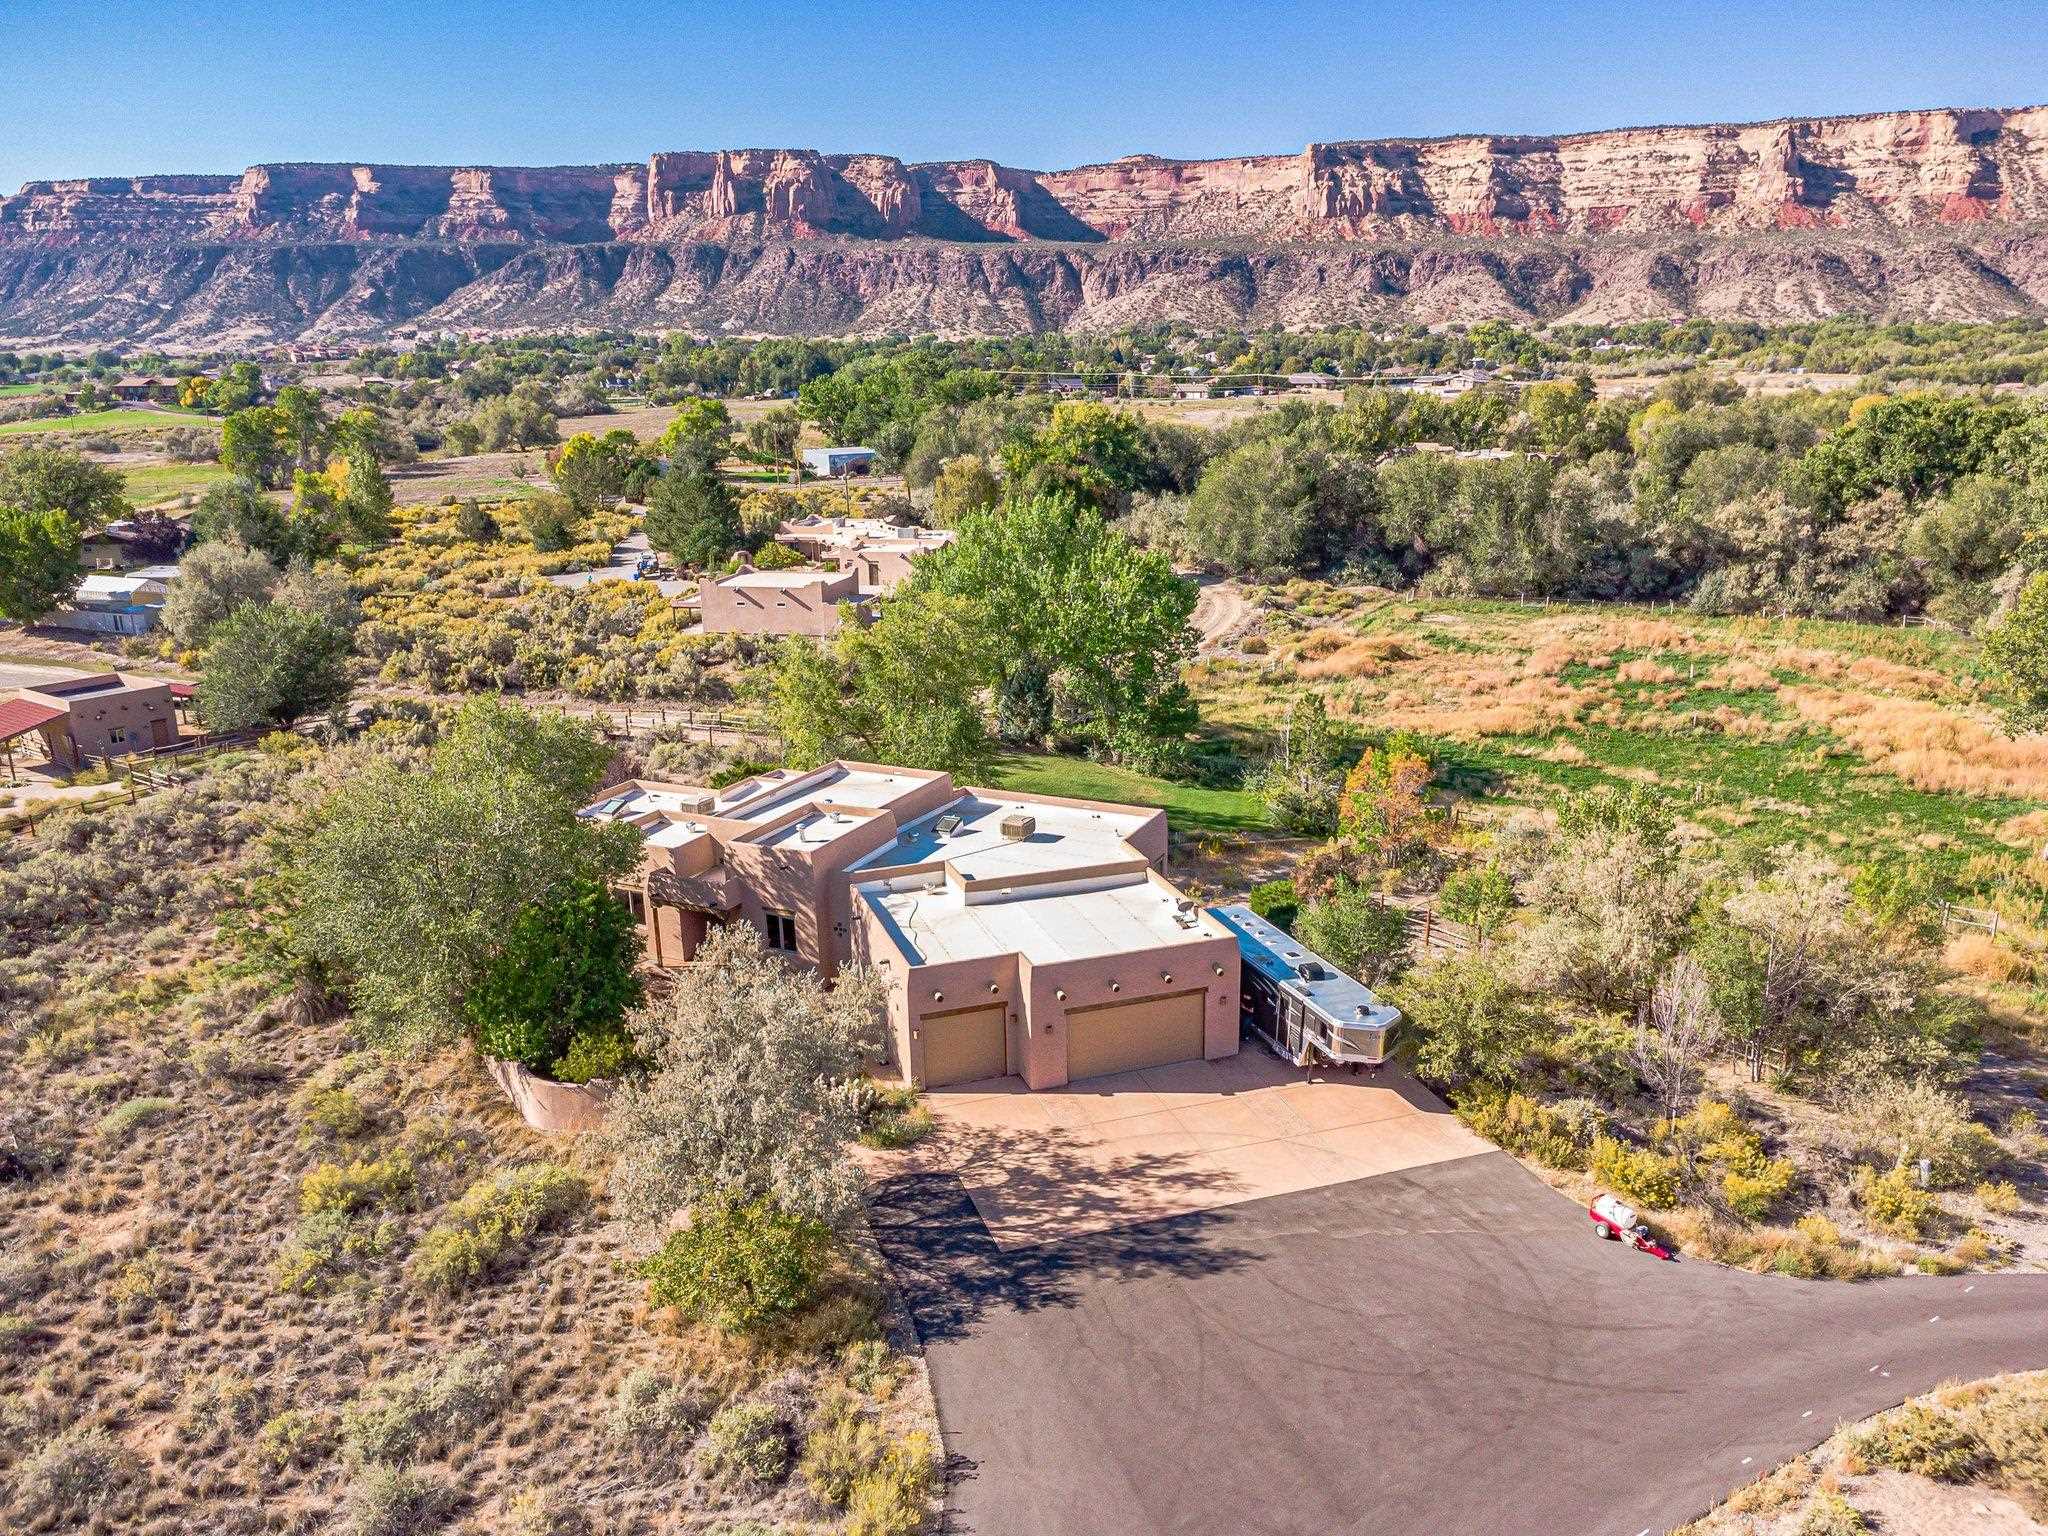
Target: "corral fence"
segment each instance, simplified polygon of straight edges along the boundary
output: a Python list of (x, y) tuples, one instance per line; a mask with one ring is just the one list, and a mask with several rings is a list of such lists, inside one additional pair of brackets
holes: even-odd
[(1933, 903), (1940, 917), (1944, 931), (1974, 931), (1983, 932), (1994, 938), (1999, 934), (2002, 916), (1994, 909), (1971, 907), (1938, 899)]
[(1439, 952), (1464, 953), (1479, 947), (1479, 935), (1473, 927), (1443, 917), (1426, 905), (1402, 907), (1409, 945), (1420, 957), (1427, 958)]

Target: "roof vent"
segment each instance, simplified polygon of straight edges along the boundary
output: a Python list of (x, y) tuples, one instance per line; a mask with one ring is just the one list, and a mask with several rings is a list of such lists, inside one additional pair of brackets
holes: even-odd
[(1372, 1017), (1373, 1011), (1371, 1007), (1360, 1003), (1354, 1007), (1354, 1014), (1357, 1019), (1368, 1020)]
[(1036, 826), (1035, 817), (1021, 812), (1016, 812), (1003, 817), (1000, 824), (1000, 831), (1004, 839), (1011, 841), (1020, 841), (1028, 839), (1035, 834)]
[(1323, 979), (1325, 975), (1323, 967), (1313, 960), (1303, 960), (1298, 967), (1298, 974), (1304, 979), (1313, 981)]
[(962, 824), (962, 817), (955, 813), (949, 813), (939, 817), (935, 823), (935, 830), (941, 835), (950, 835), (958, 831)]
[(688, 803), (685, 808), (695, 814), (706, 815), (715, 813), (717, 801), (715, 795), (703, 795), (692, 798)]

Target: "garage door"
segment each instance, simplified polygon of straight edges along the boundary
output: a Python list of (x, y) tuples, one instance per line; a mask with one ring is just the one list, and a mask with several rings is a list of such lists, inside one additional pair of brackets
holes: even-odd
[(1000, 1076), (1006, 1074), (1006, 1010), (1002, 1004), (922, 1017), (918, 1026), (923, 1052), (923, 1085), (930, 1088)]
[(1198, 990), (1139, 1002), (1073, 1010), (1068, 1015), (1068, 1077), (1073, 1080), (1204, 1057), (1204, 991)]

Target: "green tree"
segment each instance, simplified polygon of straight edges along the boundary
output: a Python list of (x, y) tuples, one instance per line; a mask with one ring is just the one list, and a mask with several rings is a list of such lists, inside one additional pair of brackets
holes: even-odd
[(289, 483), (299, 457), (296, 429), (290, 416), (276, 406), (261, 406), (238, 410), (228, 417), (222, 427), (220, 462), (235, 473), (253, 480), (265, 488), (278, 489)]
[(549, 473), (556, 486), (582, 513), (596, 510), (605, 501), (622, 495), (638, 448), (630, 432), (616, 430), (601, 438), (591, 433), (577, 433), (549, 455)]
[(735, 426), (723, 401), (697, 398), (683, 405), (657, 442), (660, 454), (669, 461), (671, 475), (680, 472), (686, 478), (712, 475), (720, 462), (731, 454)]
[(693, 1207), (689, 1226), (670, 1234), (656, 1253), (640, 1263), (639, 1271), (648, 1281), (648, 1300), (657, 1306), (674, 1306), (687, 1317), (736, 1333), (754, 1332), (775, 1319), (803, 1310), (817, 1298), (832, 1250), (830, 1229), (822, 1223), (790, 1214), (766, 1196), (743, 1202), (726, 1195)]
[(267, 601), (276, 585), (279, 573), (276, 566), (261, 553), (232, 540), (214, 540), (197, 546), (181, 562), (178, 580), (170, 585), (163, 608), (163, 626), (177, 644), (188, 649), (202, 647), (216, 627), (241, 606)]
[(565, 497), (553, 495), (531, 497), (519, 504), (518, 513), (522, 528), (536, 550), (543, 552), (556, 552), (566, 549), (572, 543), (576, 519), (573, 505)]
[(1187, 510), (1187, 536), (1192, 555), (1207, 565), (1268, 580), (1315, 571), (1337, 562), (1370, 541), (1377, 489), (1370, 467), (1362, 459), (1330, 452), (1310, 434), (1257, 438), (1212, 461), (1203, 474)]
[(655, 482), (648, 499), (645, 529), (651, 546), (670, 555), (680, 565), (701, 569), (711, 568), (746, 542), (738, 507), (729, 489), (714, 475), (707, 472), (672, 472)]
[(1341, 878), (1329, 894), (1300, 908), (1292, 930), (1303, 943), (1369, 986), (1378, 986), (1404, 966), (1408, 939), (1404, 912), (1385, 904), (1375, 893)]
[(749, 446), (757, 456), (779, 466), (790, 466), (796, 462), (802, 427), (801, 414), (793, 406), (780, 406), (768, 412), (748, 426), (747, 435)]
[(533, 714), (495, 699), (476, 699), (459, 710), (422, 767), (378, 758), (336, 789), (307, 828), (287, 873), (289, 948), (302, 960), (322, 967), (346, 987), (373, 1038), (410, 1045), (451, 1042), (468, 1030), (464, 999), (487, 976), (520, 918), (583, 882), (604, 883), (632, 868), (640, 856), (639, 834), (632, 826), (584, 821), (575, 814), (600, 785), (611, 750), (587, 725), (564, 717)]
[(1067, 401), (1055, 406), (1048, 426), (1030, 442), (1013, 447), (1006, 468), (1023, 495), (1060, 493), (1105, 512), (1120, 512), (1127, 507), (1131, 493), (1149, 483), (1152, 469), (1140, 418), (1093, 401)]
[(93, 530), (129, 514), (121, 475), (63, 448), (30, 446), (0, 456), (0, 504), (27, 513), (63, 512), (80, 530)]
[(1445, 957), (1411, 972), (1396, 991), (1394, 999), (1404, 1014), (1409, 1046), (1416, 1069), (1430, 1081), (1450, 1089), (1473, 1081), (1508, 1088), (1520, 1081), (1526, 1060), (1543, 1033), (1535, 1012), (1490, 957), (1476, 953), (1458, 957)]
[(0, 617), (24, 624), (35, 623), (70, 597), (83, 578), (80, 530), (64, 511), (28, 511), (0, 504)]
[(252, 406), (260, 396), (262, 385), (260, 370), (253, 362), (239, 362), (226, 367), (208, 388), (205, 397), (206, 408), (214, 413), (226, 415)]
[(492, 542), (499, 537), (500, 529), (495, 519), (473, 498), (467, 498), (460, 504), (455, 521), (455, 527), (459, 536), (470, 542), (479, 543)]
[(327, 427), (322, 403), (317, 393), (300, 385), (289, 385), (279, 390), (273, 406), (280, 438), (291, 446), (293, 467), (299, 471), (310, 471), (318, 465), (327, 437)]
[(991, 510), (1000, 499), (1001, 486), (986, 462), (979, 454), (962, 454), (945, 461), (933, 486), (933, 519), (940, 527), (954, 527), (970, 515)]
[(395, 499), (390, 483), (374, 453), (359, 443), (349, 449), (342, 462), (344, 467), (340, 506), (349, 542), (365, 545), (387, 542), (392, 534), (391, 515)]
[(210, 629), (202, 664), (201, 713), (209, 731), (222, 732), (284, 726), (306, 714), (339, 707), (350, 693), (349, 655), (352, 642), (348, 633), (316, 615), (278, 604), (250, 603), (238, 608)]
[(488, 1056), (515, 1061), (550, 1076), (575, 1038), (622, 1030), (623, 1014), (639, 1000), (637, 931), (631, 914), (617, 895), (601, 882), (580, 878), (520, 914), (507, 930), (502, 947), (463, 998), (463, 1011), (479, 1047)]
[(2002, 690), (2000, 706), (2012, 729), (2034, 733), (2048, 724), (2048, 572), (2033, 575), (2022, 589), (2011, 611), (1987, 633), (1982, 650)]
[(1446, 879), (1439, 895), (1438, 909), (1446, 919), (1473, 927), (1482, 947), (1491, 933), (1511, 914), (1514, 906), (1514, 889), (1509, 877), (1497, 864), (1490, 863), (1482, 867), (1459, 870)]
[(280, 562), (289, 559), (294, 550), (293, 535), (284, 509), (251, 478), (241, 476), (209, 486), (193, 512), (192, 528), (195, 541), (234, 541)]

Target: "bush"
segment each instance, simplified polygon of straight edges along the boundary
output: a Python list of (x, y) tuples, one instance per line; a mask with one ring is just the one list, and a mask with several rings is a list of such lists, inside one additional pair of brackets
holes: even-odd
[(1341, 879), (1330, 894), (1303, 907), (1296, 918), (1295, 931), (1301, 942), (1371, 987), (1401, 969), (1407, 955), (1406, 916), (1400, 909), (1385, 904), (1371, 892)]
[(609, 1029), (587, 1028), (573, 1037), (566, 1052), (554, 1063), (550, 1074), (555, 1080), (566, 1083), (585, 1084), (593, 1081), (616, 1079), (632, 1069), (637, 1059), (629, 1036), (622, 1027), (615, 1026)]
[(1876, 1230), (1896, 1237), (1916, 1240), (1925, 1232), (1935, 1217), (1937, 1206), (1933, 1195), (1919, 1187), (1913, 1172), (1900, 1166), (1881, 1176), (1866, 1168), (1860, 1171), (1855, 1187), (1858, 1200), (1867, 1219)]
[(789, 1215), (764, 1196), (748, 1203), (726, 1202), (697, 1208), (688, 1228), (671, 1234), (657, 1253), (641, 1263), (640, 1272), (649, 1279), (649, 1300), (733, 1332), (753, 1332), (778, 1317), (802, 1310), (815, 1300), (831, 1253), (830, 1232), (823, 1224)]
[(929, 1434), (914, 1430), (901, 1440), (886, 1447), (878, 1464), (860, 1475), (854, 1482), (848, 1505), (846, 1536), (913, 1536), (923, 1528), (931, 1499), (937, 1486), (940, 1460)]
[(728, 1487), (774, 1485), (788, 1475), (790, 1452), (787, 1431), (779, 1413), (772, 1405), (760, 1402), (730, 1404), (713, 1415), (706, 1429), (700, 1466), (708, 1480)]
[(521, 1492), (507, 1501), (508, 1536), (588, 1536), (592, 1529), (590, 1519), (581, 1506), (578, 1494), (562, 1487), (536, 1487)]
[(0, 1184), (36, 1179), (62, 1165), (63, 1147), (51, 1133), (52, 1125), (47, 1113), (11, 1108), (0, 1110)]
[(1789, 1159), (1763, 1160), (1744, 1168), (1730, 1168), (1723, 1172), (1720, 1183), (1722, 1196), (1731, 1211), (1747, 1220), (1762, 1221), (1789, 1192), (1796, 1178), (1796, 1167)]
[(817, 1409), (810, 1424), (798, 1473), (819, 1501), (834, 1509), (844, 1509), (851, 1497), (856, 1479), (879, 1463), (887, 1440), (883, 1430), (854, 1394), (840, 1389), (829, 1396)]
[(72, 1427), (42, 1445), (21, 1463), (14, 1476), (19, 1508), (33, 1517), (84, 1524), (84, 1518), (107, 1503), (140, 1468), (136, 1455), (101, 1428)]
[(1654, 1210), (1668, 1209), (1677, 1202), (1680, 1168), (1676, 1161), (1648, 1149), (1633, 1149), (1613, 1138), (1601, 1136), (1594, 1140), (1590, 1156), (1590, 1170), (1594, 1179), (1635, 1203)]
[(1587, 1165), (1587, 1152), (1578, 1132), (1580, 1127), (1566, 1116), (1519, 1092), (1493, 1092), (1468, 1097), (1457, 1104), (1457, 1113), (1477, 1134), (1514, 1153), (1532, 1158), (1543, 1166), (1554, 1169), (1583, 1170)]
[(1965, 1185), (1993, 1165), (2002, 1154), (1993, 1136), (1970, 1118), (1966, 1102), (1929, 1084), (1883, 1080), (1862, 1091), (1843, 1108), (1840, 1124), (1854, 1150), (1881, 1164), (1912, 1164), (1925, 1157), (1930, 1163), (1930, 1179), (1935, 1188)]
[(898, 1149), (915, 1144), (931, 1132), (935, 1123), (929, 1108), (920, 1102), (920, 1090), (913, 1086), (888, 1087), (868, 1079), (860, 1079), (860, 1139), (864, 1145), (879, 1149)]
[(334, 1444), (335, 1426), (329, 1415), (294, 1409), (277, 1414), (263, 1424), (257, 1435), (258, 1449), (265, 1461), (279, 1469), (290, 1467), (305, 1469), (324, 1457)]
[(373, 1117), (357, 1096), (345, 1086), (310, 1088), (300, 1097), (299, 1106), (310, 1128), (326, 1137), (339, 1140), (352, 1140), (364, 1134), (374, 1122)]
[(1928, 1404), (1913, 1402), (1880, 1416), (1870, 1427), (1851, 1437), (1849, 1450), (1867, 1463), (1948, 1482), (1967, 1481), (1980, 1463), (1979, 1449), (1951, 1416)]
[(447, 1218), (424, 1236), (413, 1261), (416, 1275), (430, 1290), (452, 1295), (485, 1278), (515, 1258), (535, 1236), (563, 1221), (583, 1204), (589, 1192), (581, 1177), (556, 1165), (543, 1163), (506, 1170), (472, 1185), (449, 1209)]
[(158, 1122), (169, 1117), (178, 1107), (175, 1099), (158, 1096), (143, 1096), (128, 1100), (108, 1113), (99, 1123), (98, 1133), (103, 1141), (121, 1140), (132, 1130)]
[(1980, 1182), (1973, 1191), (1975, 1198), (1987, 1210), (1995, 1214), (2010, 1214), (2018, 1210), (2021, 1202), (2017, 1186), (2010, 1180)]
[(437, 1480), (404, 1468), (374, 1465), (366, 1469), (350, 1488), (345, 1503), (345, 1530), (349, 1536), (422, 1536), (443, 1529), (446, 1516), (457, 1502), (453, 1492)]
[(479, 1047), (487, 1056), (518, 1062), (536, 1072), (548, 1074), (580, 1035), (623, 1035), (619, 1020), (640, 994), (636, 972), (637, 942), (632, 914), (601, 880), (573, 879), (546, 904), (530, 906), (515, 919), (481, 977), (466, 992), (461, 1006)]
[(345, 1168), (335, 1164), (320, 1164), (302, 1179), (300, 1202), (301, 1214), (312, 1215), (327, 1212), (350, 1214), (371, 1206), (400, 1205), (414, 1192), (415, 1174), (410, 1159), (400, 1152), (373, 1161), (357, 1160)]
[(1869, 1529), (1861, 1514), (1838, 1493), (1823, 1489), (1819, 1492), (1804, 1513), (1797, 1529), (1797, 1536), (1860, 1536)]
[(348, 1454), (355, 1461), (403, 1465), (434, 1449), (444, 1448), (481, 1428), (495, 1416), (509, 1389), (510, 1369), (489, 1346), (478, 1345), (462, 1350), (439, 1364), (427, 1364), (389, 1379), (341, 1410), (341, 1436)]
[(673, 1381), (647, 1368), (636, 1368), (622, 1380), (606, 1416), (606, 1432), (643, 1464), (671, 1467), (678, 1463), (713, 1411), (713, 1398), (708, 1389), (693, 1381)]
[(326, 1210), (304, 1217), (278, 1257), (275, 1273), (280, 1290), (307, 1294), (320, 1293), (337, 1274), (354, 1266), (358, 1261), (377, 1258), (389, 1251), (397, 1237), (392, 1222), (361, 1222), (342, 1210)]
[(1300, 909), (1300, 903), (1293, 881), (1286, 879), (1278, 879), (1263, 883), (1253, 888), (1249, 894), (1247, 904), (1252, 912), (1281, 928), (1290, 930)]

